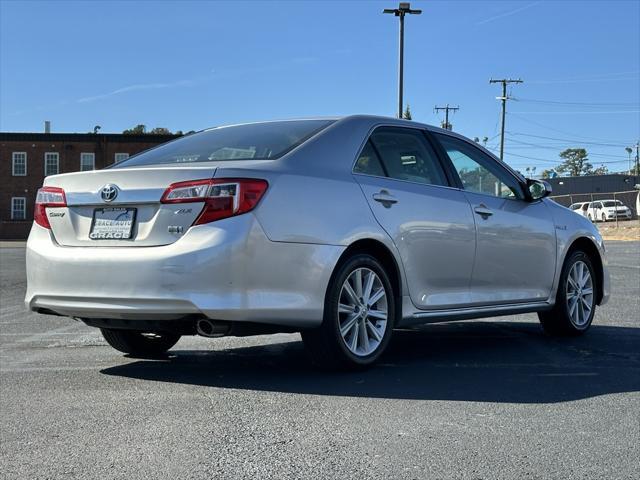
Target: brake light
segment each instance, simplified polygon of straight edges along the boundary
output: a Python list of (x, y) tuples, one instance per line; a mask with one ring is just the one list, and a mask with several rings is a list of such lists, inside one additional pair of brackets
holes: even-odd
[(42, 187), (37, 192), (34, 211), (34, 221), (39, 225), (50, 230), (51, 228), (47, 215), (46, 208), (66, 207), (66, 197), (63, 189), (56, 187)]
[(264, 180), (258, 179), (223, 178), (172, 183), (161, 198), (161, 203), (168, 204), (181, 203), (204, 202), (205, 204), (199, 216), (193, 225), (203, 224), (241, 214), (251, 211), (257, 205), (267, 189), (268, 183)]

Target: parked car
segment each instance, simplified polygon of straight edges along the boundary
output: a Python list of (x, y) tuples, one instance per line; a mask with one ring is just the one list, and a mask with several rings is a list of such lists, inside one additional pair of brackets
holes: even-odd
[(68, 316), (100, 329), (109, 345), (132, 356), (155, 356), (169, 350), (183, 334), (210, 337), (278, 332), (299, 332), (314, 361), (328, 366), (366, 366), (377, 360), (388, 345), (394, 329), (418, 324), (536, 312), (545, 331), (554, 335), (582, 335), (591, 325), (597, 307), (609, 298), (609, 279), (602, 238), (593, 224), (546, 198), (551, 190), (546, 182), (525, 179), (475, 142), (452, 132), (415, 122), (375, 116), (352, 116), (343, 118), (266, 122), (215, 128), (189, 135), (139, 154), (103, 170), (49, 176), (38, 193), (34, 224), (27, 245), (27, 307), (35, 312)]
[(587, 216), (588, 206), (589, 206), (589, 202), (580, 202), (569, 205), (571, 206), (568, 207), (575, 212), (585, 217)]
[(615, 220), (616, 218), (623, 219), (632, 219), (632, 213), (631, 209), (627, 207), (619, 200), (608, 199), (606, 200), (601, 200), (588, 203), (587, 212), (587, 218), (593, 222), (600, 221), (605, 222), (608, 220)]

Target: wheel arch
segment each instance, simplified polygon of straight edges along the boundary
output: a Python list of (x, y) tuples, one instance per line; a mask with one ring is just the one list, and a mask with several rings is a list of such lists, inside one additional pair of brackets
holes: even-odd
[(582, 251), (588, 256), (591, 261), (596, 273), (596, 281), (598, 286), (597, 291), (596, 304), (600, 304), (602, 300), (604, 291), (603, 287), (604, 283), (604, 268), (603, 261), (597, 246), (589, 237), (579, 237), (573, 241), (568, 248), (563, 261), (563, 265), (567, 258), (575, 251)]
[(341, 255), (335, 265), (325, 293), (325, 299), (328, 294), (329, 289), (341, 265), (354, 255), (359, 253), (368, 254), (380, 261), (389, 277), (392, 285), (394, 297), (396, 301), (396, 319), (402, 318), (402, 305), (403, 279), (399, 263), (392, 252), (389, 247), (379, 240), (369, 238), (365, 238), (352, 242)]

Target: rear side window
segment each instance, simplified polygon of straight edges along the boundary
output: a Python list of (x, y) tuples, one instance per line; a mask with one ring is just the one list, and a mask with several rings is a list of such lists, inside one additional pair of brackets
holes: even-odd
[(249, 160), (266, 160), (279, 158), (334, 122), (327, 120), (302, 120), (300, 121), (284, 121), (249, 124), (216, 128), (183, 137), (126, 159), (116, 164), (112, 168), (121, 168), (159, 164), (188, 163), (214, 161)]
[(366, 152), (366, 157), (378, 159), (381, 168), (372, 167), (376, 162), (366, 161), (367, 168), (374, 168), (378, 171), (382, 170), (383, 175), (396, 179), (426, 184), (447, 186), (447, 180), (435, 153), (428, 143), (423, 132), (417, 129), (397, 127), (380, 127), (374, 131), (356, 164), (355, 172), (364, 167), (365, 161), (361, 159)]
[(387, 176), (383, 168), (380, 160), (370, 140), (369, 140), (360, 154), (356, 162), (354, 169), (354, 173), (359, 173), (377, 176)]

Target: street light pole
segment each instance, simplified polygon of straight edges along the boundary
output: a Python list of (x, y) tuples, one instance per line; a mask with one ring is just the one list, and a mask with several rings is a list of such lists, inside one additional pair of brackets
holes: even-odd
[(406, 14), (421, 14), (422, 10), (412, 10), (410, 7), (410, 3), (406, 2), (400, 2), (398, 9), (384, 9), (382, 13), (389, 14), (394, 14), (394, 16), (399, 17), (399, 59), (398, 66), (399, 64), (398, 79), (398, 118), (402, 118), (403, 114), (403, 86), (404, 54), (404, 18)]

